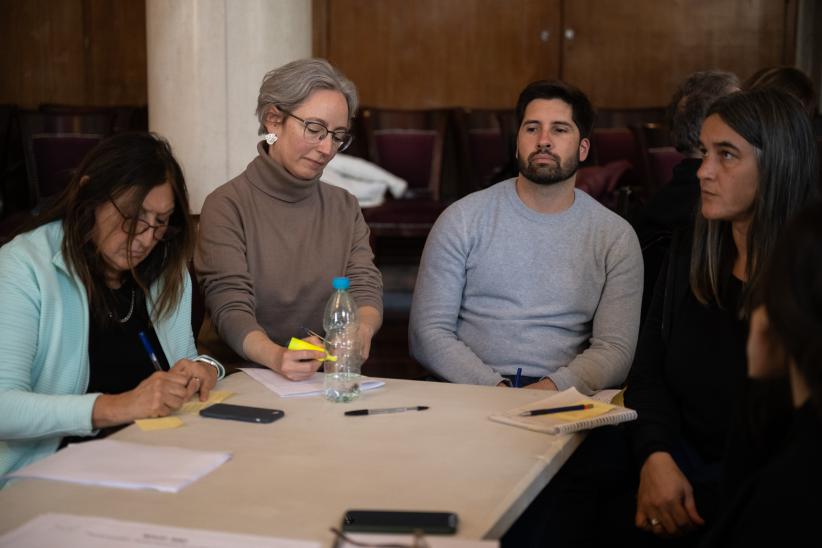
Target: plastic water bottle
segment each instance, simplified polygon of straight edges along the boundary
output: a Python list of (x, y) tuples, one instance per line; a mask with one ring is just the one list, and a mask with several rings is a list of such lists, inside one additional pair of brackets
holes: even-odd
[(358, 328), (356, 306), (348, 290), (350, 284), (347, 277), (338, 277), (333, 279), (333, 292), (326, 305), (323, 321), (327, 352), (336, 357), (336, 361), (325, 360), (325, 379), (324, 386), (326, 399), (337, 402), (348, 402), (358, 398), (360, 393), (360, 375), (362, 360), (357, 334)]

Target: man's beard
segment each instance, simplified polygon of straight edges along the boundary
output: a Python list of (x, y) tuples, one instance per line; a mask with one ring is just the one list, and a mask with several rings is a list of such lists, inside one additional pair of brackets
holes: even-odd
[(518, 157), (518, 165), (520, 174), (533, 183), (540, 185), (550, 185), (560, 183), (566, 181), (577, 172), (579, 165), (579, 159), (575, 156), (570, 157), (567, 165), (563, 165), (560, 158), (552, 153), (548, 153), (556, 162), (556, 164), (543, 165), (539, 166), (532, 164), (531, 158), (541, 151), (537, 150), (526, 159)]

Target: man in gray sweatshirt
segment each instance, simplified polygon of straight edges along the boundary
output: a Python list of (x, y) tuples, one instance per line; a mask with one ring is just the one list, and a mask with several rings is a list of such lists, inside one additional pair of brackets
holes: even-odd
[(519, 123), (517, 139), (518, 176), (461, 199), (443, 212), (429, 235), (422, 258), (411, 311), (409, 334), (412, 356), (437, 375), (451, 382), (506, 386), (520, 367), (527, 387), (560, 391), (572, 386), (585, 393), (620, 385), (627, 376), (633, 357), (638, 333), (643, 280), (643, 264), (637, 237), (628, 223), (574, 186), (578, 164), (588, 156), (594, 114), (590, 101), (581, 91), (561, 81), (542, 81), (529, 84), (520, 95), (516, 110)]

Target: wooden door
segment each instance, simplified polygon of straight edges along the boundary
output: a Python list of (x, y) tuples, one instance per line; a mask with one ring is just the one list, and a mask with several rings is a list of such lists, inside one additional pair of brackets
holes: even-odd
[(415, 109), (460, 106), (475, 108), (512, 108), (521, 89), (530, 81), (559, 76), (559, 56), (560, 0), (336, 0), (321, 0), (314, 3), (315, 34), (315, 54), (325, 57), (357, 84), (362, 104), (375, 107)]
[(598, 108), (635, 108), (666, 105), (676, 87), (691, 72), (715, 68), (734, 72), (743, 80), (760, 67), (790, 63), (792, 59), (796, 2), (792, 0), (634, 0), (623, 2), (608, 0), (564, 0), (562, 67), (563, 78), (584, 90)]

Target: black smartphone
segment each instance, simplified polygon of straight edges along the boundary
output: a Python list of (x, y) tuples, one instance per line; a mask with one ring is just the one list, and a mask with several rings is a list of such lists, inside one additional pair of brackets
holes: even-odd
[(271, 423), (283, 417), (285, 413), (281, 410), (246, 406), (218, 403), (205, 408), (200, 411), (200, 415), (204, 417), (259, 423)]
[(448, 512), (400, 511), (361, 510), (348, 510), (343, 517), (342, 529), (347, 532), (396, 533), (412, 533), (418, 530), (425, 534), (455, 534), (457, 530), (458, 520), (457, 514)]

